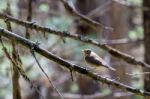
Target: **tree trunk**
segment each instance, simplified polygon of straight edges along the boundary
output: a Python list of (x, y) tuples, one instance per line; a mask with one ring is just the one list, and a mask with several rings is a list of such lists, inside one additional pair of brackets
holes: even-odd
[(13, 99), (21, 99), (21, 93), (20, 90), (21, 92), (20, 88), (19, 79), (20, 74), (19, 74), (18, 70), (15, 70), (17, 69), (13, 67), (13, 74), (12, 78), (13, 88)]
[[(144, 31), (144, 35), (145, 39), (144, 37), (145, 52), (145, 59), (146, 63), (150, 64), (150, 43), (149, 45), (150, 41), (150, 0), (143, 0), (143, 8), (147, 8), (149, 10), (144, 10), (143, 13), (143, 19)], [(149, 75), (145, 75), (144, 80), (144, 87), (145, 91), (146, 91), (150, 92), (150, 75), (148, 74)], [(150, 72), (150, 69), (148, 68), (144, 68), (144, 72)], [(146, 97), (146, 99), (150, 99), (150, 97)]]
[[(92, 94), (96, 92), (99, 92), (100, 90), (99, 84), (92, 80), (86, 77), (80, 76), (79, 77), (78, 81), (80, 90), (80, 92), (78, 93), (83, 94)], [(97, 7), (100, 6), (100, 5), (103, 0), (92, 0), (92, 4), (91, 5), (91, 0), (77, 0), (75, 4), (76, 9), (81, 13), (85, 15), (86, 15), (91, 11)], [(93, 33), (93, 30), (85, 24), (79, 24), (81, 23), (77, 24), (76, 25), (76, 26), (72, 28), (76, 28), (76, 31), (73, 33), (78, 33), (80, 35), (84, 35), (84, 36), (90, 33)], [(82, 34), (83, 33), (85, 34)]]
[[(110, 14), (111, 18), (110, 18), (112, 26), (114, 29), (114, 30), (109, 36), (111, 35), (112, 36), (108, 39), (110, 39), (110, 38), (115, 40), (116, 39), (120, 39), (127, 38), (128, 36), (128, 32), (127, 17), (127, 9), (126, 7), (114, 2), (113, 1), (112, 6)], [(117, 71), (115, 72), (115, 76), (113, 72), (112, 74), (114, 79), (114, 77), (120, 77), (119, 82), (122, 82), (128, 85), (130, 85), (130, 81), (131, 79), (125, 75), (127, 71), (131, 69), (131, 67), (127, 64), (124, 62), (114, 58), (112, 58), (111, 63), (117, 62), (117, 64), (114, 64), (115, 67)], [(120, 45), (113, 45), (113, 47), (121, 51), (129, 54), (129, 50), (126, 49), (130, 46), (128, 45), (124, 45), (118, 44)], [(131, 96), (124, 96), (116, 98), (117, 99), (131, 99)], [(118, 89), (114, 89), (114, 94), (118, 92), (119, 92)]]

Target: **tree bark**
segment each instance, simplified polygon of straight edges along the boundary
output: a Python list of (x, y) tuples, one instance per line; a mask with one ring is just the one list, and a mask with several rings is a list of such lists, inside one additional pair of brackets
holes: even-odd
[(21, 91), (20, 87), (19, 80), (20, 75), (18, 71), (19, 70), (15, 70), (17, 69), (13, 67), (13, 74), (12, 78), (13, 82), (12, 80), (13, 86), (13, 99), (21, 99), (21, 94), (20, 89)]
[[(96, 92), (100, 91), (100, 89), (99, 84), (92, 80), (84, 76), (84, 77), (80, 75), (78, 79), (79, 86), (80, 90), (79, 93), (82, 94), (92, 94)], [(102, 0), (92, 0), (92, 4), (91, 5), (91, 0), (77, 0), (75, 4), (75, 6), (77, 10), (78, 11), (82, 14), (87, 15), (90, 11), (94, 9), (98, 6), (100, 5), (101, 1)], [(76, 24), (76, 26), (72, 28), (76, 28), (77, 31), (74, 33), (79, 33), (79, 35), (84, 35), (84, 36), (92, 32), (93, 30), (89, 27), (87, 26), (89, 25), (83, 24)], [(84, 33), (86, 34), (81, 34)]]
[[(127, 38), (128, 36), (128, 32), (127, 17), (127, 9), (126, 7), (119, 4), (115, 2), (112, 3), (112, 8), (110, 13), (111, 19), (110, 17), (112, 26), (114, 29), (114, 31), (108, 36), (112, 35), (111, 36), (110, 38), (115, 40), (116, 39), (120, 39)], [(117, 71), (116, 71), (114, 75), (114, 73), (112, 74), (114, 77), (118, 77), (120, 78), (119, 81), (124, 83), (128, 85), (130, 85), (130, 83), (131, 79), (125, 75), (126, 73), (126, 71), (131, 70), (131, 67), (129, 65), (122, 61), (121, 61), (117, 64), (115, 64), (115, 67)], [(130, 46), (128, 45), (122, 45), (118, 44), (120, 45), (113, 45), (113, 47), (121, 51), (129, 54), (130, 53), (129, 50), (126, 49)], [(123, 97), (119, 97), (115, 99), (131, 99), (131, 96), (125, 96)], [(118, 61), (114, 58), (112, 58), (111, 62), (113, 65), (113, 62)], [(115, 89), (114, 93), (119, 91), (118, 90), (118, 89)]]
[[(145, 52), (145, 62), (149, 64), (150, 64), (150, 43), (149, 45), (150, 41), (150, 0), (143, 0), (143, 8), (147, 8), (149, 10), (144, 10), (143, 13), (143, 21), (144, 31), (144, 35), (145, 39), (144, 37)], [(150, 75), (148, 74), (149, 75), (145, 75), (144, 80), (144, 89), (149, 92), (150, 92)], [(145, 67), (144, 70), (144, 72), (150, 72), (150, 69)], [(146, 97), (145, 99), (150, 99), (150, 97)]]

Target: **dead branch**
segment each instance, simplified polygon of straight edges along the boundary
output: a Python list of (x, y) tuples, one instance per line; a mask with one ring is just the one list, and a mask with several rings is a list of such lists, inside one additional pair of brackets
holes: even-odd
[[(13, 65), (13, 68), (15, 68), (15, 70), (19, 72), (19, 73), (24, 79), (26, 81), (31, 85), (31, 88), (35, 89), (37, 93), (41, 96), (42, 99), (45, 99), (43, 95), (41, 93), (37, 87), (38, 86), (35, 86), (26, 74), (24, 70), (22, 68), (21, 64), (16, 63), (16, 61), (11, 57), (3, 43), (2, 39), (0, 36), (0, 41), (2, 45), (3, 49), (4, 52), (6, 56), (10, 61)], [(15, 98), (21, 99), (21, 95), (20, 98), (17, 96), (18, 97), (13, 97)], [(14, 83), (17, 84), (19, 83)]]
[(31, 53), (35, 60), (38, 65), (38, 66), (41, 70), (48, 80), (49, 82), (56, 91), (60, 97), (62, 99), (64, 99), (63, 95), (62, 95), (58, 89), (56, 88), (54, 84), (49, 77), (45, 71), (42, 67), (35, 54), (34, 49), (35, 48), (31, 49)]
[[(112, 97), (111, 93), (105, 94), (98, 92), (93, 94), (88, 95), (84, 94), (80, 95), (82, 94), (77, 94), (67, 93), (63, 93), (63, 96), (68, 99), (72, 98), (75, 99), (104, 99), (110, 97)], [(123, 92), (117, 92), (113, 94), (113, 97), (117, 98), (121, 98), (122, 97), (134, 95), (133, 93)], [(58, 97), (55, 93), (51, 95), (55, 96), (53, 97)]]
[(142, 38), (134, 39), (134, 40), (126, 38), (124, 38), (122, 39), (109, 40), (103, 40), (99, 41), (102, 42), (106, 44), (111, 45), (124, 44), (137, 43), (142, 43), (144, 40)]
[(41, 26), (34, 23), (33, 22), (23, 21), (7, 15), (0, 13), (0, 18), (4, 19), (5, 18), (6, 18), (12, 22), (19, 24), (32, 29), (38, 30), (44, 32), (46, 32), (52, 34), (66, 37), (71, 38), (75, 40), (77, 40), (88, 44), (92, 44), (93, 45), (101, 48), (110, 53), (111, 55), (123, 60), (130, 64), (135, 65), (141, 65), (141, 66), (150, 68), (150, 65), (142, 61), (138, 60), (134, 57), (118, 50), (113, 48), (110, 46), (109, 45), (98, 42), (91, 39), (86, 38), (82, 37), (79, 35), (72, 34), (68, 32), (64, 31), (60, 31), (56, 30), (46, 27)]
[[(12, 82), (13, 90), (12, 91), (13, 95), (13, 99), (22, 99), (21, 94), (21, 90), (19, 81), (20, 75), (17, 69), (15, 68), (14, 67), (16, 66), (13, 66)], [(16, 42), (13, 40), (11, 40), (12, 48), (13, 49), (11, 54), (12, 56), (12, 61), (13, 59), (16, 63), (17, 64), (22, 63), (18, 61), (19, 57), (20, 57), (16, 49)], [(12, 32), (12, 27), (10, 21), (9, 22), (6, 18), (4, 21), (5, 21), (7, 29), (8, 30)], [(9, 1), (7, 1), (7, 5), (6, 12), (7, 14), (11, 15), (11, 12), (10, 5)], [(14, 65), (15, 65), (16, 64), (11, 64)], [(4, 49), (4, 44), (3, 47)]]
[(34, 47), (34, 49), (36, 52), (50, 60), (51, 60), (70, 70), (71, 68), (74, 72), (75, 71), (79, 73), (87, 76), (97, 81), (99, 81), (106, 84), (111, 85), (117, 88), (121, 89), (137, 94), (144, 96), (150, 96), (150, 92), (146, 92), (146, 91), (135, 88), (132, 87), (119, 82), (108, 78), (106, 78), (90, 71), (90, 70), (84, 68), (77, 65), (71, 63), (55, 55), (39, 46), (35, 45), (37, 44), (33, 42), (14, 33), (2, 28), (0, 28), (0, 35), (5, 37), (11, 40), (13, 39), (16, 40), (16, 41), (24, 46), (25, 46), (30, 49)]
[(64, 0), (60, 0), (63, 4), (68, 13), (72, 16), (78, 17), (79, 19), (86, 23), (90, 26), (94, 28), (96, 28), (100, 30), (106, 29), (113, 30), (113, 28), (105, 26), (101, 23), (99, 23), (95, 21), (80, 13), (74, 8), (70, 5), (69, 4), (68, 2)]

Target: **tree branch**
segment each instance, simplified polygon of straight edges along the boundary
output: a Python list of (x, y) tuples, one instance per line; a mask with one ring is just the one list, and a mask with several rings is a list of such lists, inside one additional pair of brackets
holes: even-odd
[[(82, 94), (77, 94), (67, 93), (63, 93), (64, 98), (69, 99), (71, 98), (76, 99), (106, 99), (111, 97), (112, 99), (112, 95), (110, 93), (106, 94), (97, 92), (97, 93), (92, 94), (88, 95), (84, 94), (80, 95)], [(113, 97), (116, 98), (122, 98), (126, 96), (130, 96), (135, 95), (133, 93), (121, 92), (117, 92), (113, 94)], [(57, 94), (53, 93), (52, 95), (56, 98), (58, 98)]]
[[(110, 96), (109, 94), (105, 94), (101, 93), (97, 92), (99, 93), (95, 93), (90, 95), (76, 94), (68, 93), (63, 93), (64, 98), (67, 99), (103, 99), (107, 97), (111, 97)], [(58, 97), (55, 93), (53, 94), (52, 94), (55, 98), (59, 98)]]
[[(6, 48), (3, 43), (2, 39), (0, 36), (0, 41), (2, 45), (3, 49), (4, 52), (6, 56), (10, 61), (13, 65), (13, 69), (14, 67), (22, 76), (25, 80), (26, 81), (31, 85), (31, 88), (35, 89), (38, 94), (43, 98), (41, 99), (45, 99), (41, 93), (40, 92), (38, 88), (36, 87), (38, 86), (35, 86), (26, 74), (22, 68), (21, 64), (22, 66), (22, 64), (15, 63), (17, 62), (13, 60), (15, 59), (12, 59), (12, 58), (9, 54)], [(17, 96), (18, 97), (13, 97), (13, 99), (22, 99), (21, 98), (20, 96), (20, 98)], [(15, 83), (13, 84), (17, 84), (19, 83)]]
[(74, 64), (71, 63), (57, 56), (46, 50), (41, 47), (37, 46), (36, 43), (33, 42), (18, 35), (5, 29), (1, 28), (0, 29), (0, 35), (5, 37), (11, 40), (16, 40), (16, 41), (24, 46), (25, 46), (30, 49), (34, 47), (34, 49), (36, 52), (50, 60), (51, 60), (59, 64), (64, 67), (69, 68), (67, 69), (71, 69), (79, 73), (87, 76), (93, 79), (109, 85), (111, 85), (118, 88), (131, 92), (137, 94), (145, 96), (150, 96), (150, 92), (148, 92), (138, 89), (132, 87), (121, 83), (110, 79), (108, 78), (106, 78), (96, 74), (96, 73), (91, 72), (91, 71)]
[(58, 98), (64, 99), (64, 97), (63, 96), (55, 86), (53, 82), (51, 80), (48, 75), (42, 67), (35, 54), (34, 49), (35, 48), (31, 49), (31, 53), (39, 67), (48, 80), (49, 82), (56, 91), (60, 97)]
[(123, 60), (130, 64), (135, 65), (141, 65), (141, 66), (150, 68), (150, 65), (142, 61), (136, 59), (132, 56), (122, 52), (116, 49), (115, 49), (108, 45), (92, 40), (93, 39), (84, 38), (79, 35), (72, 34), (68, 32), (62, 31), (54, 30), (50, 28), (45, 27), (32, 23), (34, 22), (23, 21), (4, 14), (0, 13), (0, 18), (4, 19), (7, 18), (7, 20), (11, 20), (10, 21), (24, 26), (32, 29), (38, 30), (44, 32), (46, 32), (52, 34), (66, 37), (71, 38), (75, 40), (77, 40), (88, 44), (92, 44), (93, 45), (101, 48), (110, 53), (111, 55)]
[(67, 12), (72, 16), (78, 17), (80, 20), (86, 23), (90, 26), (96, 28), (100, 30), (105, 29), (113, 30), (113, 28), (105, 26), (101, 23), (99, 23), (95, 21), (80, 13), (74, 8), (71, 6), (70, 6), (68, 2), (64, 0), (60, 0), (63, 4)]
[[(12, 76), (12, 82), (13, 92), (12, 90), (13, 95), (13, 99), (22, 99), (21, 94), (21, 90), (19, 81), (20, 77), (19, 71), (14, 67), (16, 66), (13, 66), (12, 70), (13, 69), (12, 73), (13, 71)], [(19, 55), (19, 54), (16, 49), (17, 47), (16, 46), (16, 42), (13, 40), (11, 40), (12, 47), (12, 51), (11, 56), (12, 54), (12, 61), (13, 59), (16, 63), (16, 64), (20, 64), (21, 62), (18, 61), (20, 56)], [(6, 24), (7, 30), (11, 31), (12, 33), (12, 27), (10, 21), (9, 22), (6, 18), (4, 21)], [(7, 2), (7, 9), (6, 10), (7, 14), (11, 15), (11, 13), (10, 4), (8, 0)], [(4, 46), (3, 44), (3, 48), (4, 50)], [(15, 65), (15, 64), (11, 64), (14, 65)], [(1, 42), (2, 44), (2, 41)], [(5, 49), (6, 51), (6, 48)]]
[[(28, 2), (28, 10), (27, 8), (28, 13), (27, 17), (27, 21), (31, 21), (32, 19), (32, 2), (34, 1), (30, 0)], [(30, 36), (29, 29), (27, 27), (26, 30), (26, 36), (25, 34), (26, 38), (28, 38), (29, 40)]]
[(122, 39), (108, 40), (103, 40), (99, 41), (102, 42), (106, 44), (111, 45), (124, 44), (137, 43), (142, 43), (144, 40), (142, 38), (138, 38), (134, 40), (132, 39), (126, 38), (122, 38)]

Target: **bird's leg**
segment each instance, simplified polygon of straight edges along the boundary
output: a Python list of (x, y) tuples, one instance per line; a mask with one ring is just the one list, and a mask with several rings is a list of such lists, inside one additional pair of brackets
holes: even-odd
[(74, 81), (73, 76), (73, 65), (68, 69), (70, 70), (70, 74), (72, 82)]

